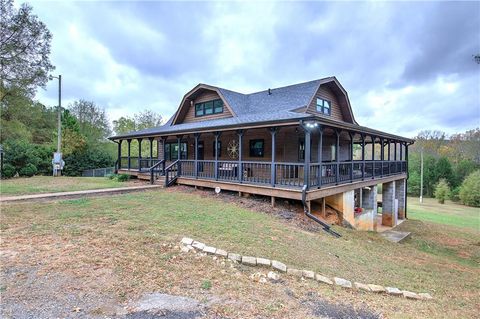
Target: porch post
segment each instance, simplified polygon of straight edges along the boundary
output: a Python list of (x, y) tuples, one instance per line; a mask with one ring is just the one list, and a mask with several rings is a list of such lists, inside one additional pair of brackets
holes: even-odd
[(177, 136), (177, 143), (178, 147), (177, 152), (177, 159), (180, 160), (181, 158), (181, 137), (183, 136)]
[(128, 163), (127, 167), (129, 171), (131, 167), (131, 141), (132, 141), (131, 139), (127, 139), (128, 148), (127, 149)]
[(153, 142), (154, 138), (153, 137), (149, 137), (150, 151), (150, 162), (149, 166), (153, 166), (152, 162), (153, 158)]
[(353, 182), (353, 168), (354, 170), (353, 160), (354, 156), (353, 155), (354, 137), (355, 133), (349, 132), (350, 140), (351, 140), (350, 147), (350, 159), (351, 163), (350, 176), (350, 181)]
[(276, 134), (278, 130), (276, 127), (272, 127), (274, 128), (270, 128), (271, 138), (271, 147), (272, 149), (271, 154), (272, 152), (271, 159), (271, 186), (275, 188), (276, 180), (276, 167), (275, 163), (276, 159)]
[(165, 148), (166, 150), (166, 141), (168, 137), (163, 137), (161, 138), (162, 142), (163, 157), (162, 160), (163, 158), (162, 170), (164, 173), (165, 169), (166, 155)]
[(321, 187), (322, 179), (322, 170), (323, 150), (323, 127), (321, 126), (319, 126), (319, 132), (318, 151), (317, 149), (318, 155), (318, 161), (319, 165), (318, 176), (317, 175), (318, 181), (318, 185), (319, 189)]
[(239, 142), (238, 159), (238, 170), (237, 175), (238, 173), (238, 179), (239, 183), (242, 183), (243, 174), (242, 167), (242, 146), (244, 130), (238, 130), (237, 133)]
[(310, 187), (310, 167), (311, 147), (311, 133), (309, 129), (305, 127), (304, 126), (305, 137), (305, 141), (304, 145), (305, 149), (304, 160), (304, 185), (306, 185), (308, 190)]
[(387, 142), (388, 140), (388, 173), (390, 176), (391, 172), (390, 162), (391, 160), (391, 142), (388, 138)]
[(215, 138), (214, 147), (214, 152), (215, 160), (214, 167), (215, 171), (214, 174), (215, 180), (218, 180), (218, 138), (219, 138), (221, 134), (222, 133), (218, 131), (214, 133)]
[(141, 156), (142, 158), (141, 150), (142, 142), (142, 138), (139, 138), (137, 139), (138, 143), (138, 161), (137, 159), (138, 165), (138, 169), (140, 172), (141, 168)]
[(375, 177), (375, 143), (376, 137), (372, 135), (371, 137), (372, 143), (372, 179), (376, 178)]
[(198, 177), (198, 140), (199, 142), (200, 133), (195, 133), (194, 136), (194, 149), (195, 147), (194, 154), (194, 165), (195, 165), (194, 169), (194, 173), (196, 180)]
[(381, 168), (380, 175), (383, 177), (384, 174), (383, 174), (384, 152), (384, 147), (385, 147), (384, 143), (384, 139), (382, 138), (380, 138), (381, 150)]
[(338, 186), (339, 180), (339, 175), (340, 171), (339, 166), (340, 165), (339, 158), (340, 139), (340, 130), (335, 130), (336, 136), (336, 144), (335, 151), (336, 169), (336, 175), (335, 177), (336, 183)]
[(362, 145), (361, 143), (362, 147), (361, 157), (362, 163), (362, 180), (364, 180), (365, 170), (365, 134), (363, 133), (361, 133)]
[(118, 143), (118, 166), (117, 171), (122, 168), (121, 152), (121, 148), (122, 142), (124, 140), (119, 140)]
[(408, 148), (410, 144), (405, 143), (405, 155), (406, 167), (406, 171), (407, 177), (405, 183), (405, 206), (404, 217), (406, 220), (407, 216), (407, 210), (408, 204), (407, 206), (407, 201), (408, 195), (407, 197), (408, 191), (408, 180), (409, 176), (408, 163)]
[(397, 141), (394, 141), (394, 161), (397, 161)]
[(403, 142), (398, 143), (400, 144), (400, 149), (399, 160), (402, 161), (403, 151)]

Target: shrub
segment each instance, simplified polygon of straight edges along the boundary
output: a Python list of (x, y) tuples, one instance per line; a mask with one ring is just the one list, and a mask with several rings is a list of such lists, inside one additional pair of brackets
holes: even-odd
[(440, 204), (444, 204), (445, 200), (445, 199), (449, 198), (450, 194), (450, 189), (446, 179), (442, 178), (438, 183), (435, 188), (434, 195)]
[(460, 199), (463, 204), (476, 207), (480, 207), (480, 169), (468, 175), (467, 177), (463, 182), (461, 186), (459, 195)]
[(30, 163), (24, 167), (20, 169), (19, 174), (21, 176), (31, 177), (35, 175), (37, 172), (37, 167), (34, 165)]
[(129, 180), (130, 179), (130, 175), (126, 174), (120, 174), (118, 175), (117, 176), (117, 180), (120, 182), (125, 182)]
[(4, 164), (2, 173), (2, 177), (5, 178), (11, 178), (15, 176), (16, 170), (14, 166), (10, 164), (6, 163), (8, 164)]
[(459, 195), (460, 191), (460, 187), (456, 187), (452, 189), (450, 195), (450, 199), (454, 202), (460, 202), (460, 198)]
[(117, 179), (117, 174), (108, 174), (106, 177), (111, 180)]

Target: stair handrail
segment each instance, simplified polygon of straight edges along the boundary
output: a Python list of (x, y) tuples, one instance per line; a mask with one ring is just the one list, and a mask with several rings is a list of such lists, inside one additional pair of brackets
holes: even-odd
[[(180, 168), (180, 160), (177, 159), (176, 161), (172, 162), (169, 166), (164, 169), (165, 175), (165, 187), (167, 187), (171, 185), (177, 178), (179, 174)], [(174, 166), (177, 166), (177, 172), (175, 176), (174, 175), (172, 179), (170, 179), (169, 174)]]
[(159, 171), (162, 173), (166, 172), (165, 171), (165, 159), (163, 159), (161, 160), (149, 168), (150, 176), (150, 183), (153, 184), (154, 184), (155, 180), (155, 169), (159, 166), (161, 165), (162, 167), (163, 168)]

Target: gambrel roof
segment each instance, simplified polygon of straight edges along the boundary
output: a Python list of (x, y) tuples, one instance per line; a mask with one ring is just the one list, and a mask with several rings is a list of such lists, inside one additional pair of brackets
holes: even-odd
[[(291, 122), (314, 117), (319, 118), (318, 114), (307, 113), (307, 108), (312, 102), (321, 85), (327, 85), (338, 98), (342, 114), (345, 121), (340, 121), (325, 117), (320, 117), (323, 121), (348, 128), (356, 128), (367, 129), (358, 125), (354, 118), (347, 93), (335, 77), (328, 77), (321, 79), (262, 91), (249, 94), (243, 94), (226, 89), (205, 84), (199, 84), (187, 93), (183, 98), (176, 112), (164, 125), (133, 132), (112, 137), (111, 139), (160, 135), (167, 135), (215, 129), (242, 127), (264, 124)], [(185, 112), (185, 108), (189, 106), (187, 101), (201, 90), (209, 90), (217, 93), (234, 116), (230, 117), (176, 124)]]

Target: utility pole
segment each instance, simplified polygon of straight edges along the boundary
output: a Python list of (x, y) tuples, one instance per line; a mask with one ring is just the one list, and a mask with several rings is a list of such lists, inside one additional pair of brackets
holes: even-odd
[(60, 153), (61, 153), (61, 77), (63, 76), (59, 75), (58, 78), (59, 82), (58, 93), (58, 116), (57, 114), (58, 120), (57, 118), (58, 121), (57, 126), (58, 124), (57, 133), (58, 137), (57, 138), (57, 152)]
[(52, 76), (51, 78), (55, 78), (59, 80), (58, 91), (58, 98), (57, 121), (57, 151), (54, 153), (52, 161), (53, 169), (53, 176), (61, 176), (61, 172), (64, 166), (64, 162), (62, 158), (61, 147), (61, 91), (61, 75), (57, 76), (59, 77)]
[(423, 146), (421, 149), (421, 159), (420, 178), (420, 203), (423, 203), (423, 165)]

